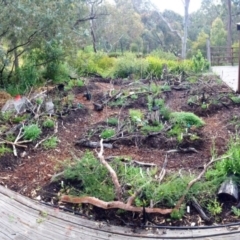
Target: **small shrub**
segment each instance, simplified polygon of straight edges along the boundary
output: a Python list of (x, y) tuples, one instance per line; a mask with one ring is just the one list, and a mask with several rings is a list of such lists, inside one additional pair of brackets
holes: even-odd
[(146, 76), (147, 73), (148, 63), (145, 59), (141, 58), (137, 58), (134, 54), (130, 53), (128, 53), (123, 56), (118, 58), (113, 69), (114, 74), (113, 72), (114, 77), (118, 78), (126, 78), (132, 75), (134, 75), (136, 78), (139, 77), (143, 78), (142, 77)]
[(111, 178), (108, 173), (107, 169), (97, 160), (91, 152), (86, 152), (79, 162), (78, 160), (74, 167), (69, 167), (65, 170), (64, 175), (65, 179), (73, 181), (81, 181), (81, 186), (77, 190), (79, 191), (74, 191), (75, 194), (82, 196), (93, 196), (97, 198), (101, 199), (105, 201), (113, 201), (115, 195), (114, 190), (113, 184)]
[(173, 220), (179, 220), (183, 217), (184, 213), (184, 212), (183, 208), (178, 209), (180, 210), (173, 209), (173, 210), (170, 215)]
[(57, 147), (58, 142), (58, 138), (56, 137), (50, 137), (50, 138), (43, 142), (42, 144), (45, 150), (46, 149), (52, 149)]
[(215, 216), (221, 213), (222, 211), (222, 207), (220, 203), (215, 199), (214, 200), (210, 202), (207, 206), (208, 211), (214, 216)]
[(48, 118), (43, 122), (43, 127), (48, 128), (54, 128), (55, 123), (52, 119)]
[(27, 140), (33, 140), (33, 141), (39, 138), (40, 135), (42, 131), (41, 130), (38, 126), (37, 124), (31, 124), (33, 125), (25, 126), (23, 129), (23, 138)]
[(140, 111), (142, 110), (134, 109), (130, 109), (129, 111), (129, 115), (132, 121), (132, 122), (137, 123), (141, 122), (143, 120), (143, 116), (144, 116), (142, 112)]
[(232, 96), (231, 99), (235, 104), (240, 104), (240, 97), (236, 96)]
[(170, 121), (175, 124), (179, 124), (185, 127), (193, 126), (200, 127), (204, 125), (205, 124), (203, 120), (194, 114), (190, 112), (172, 112), (170, 115)]
[(106, 139), (113, 137), (115, 134), (115, 130), (113, 129), (107, 129), (103, 130), (101, 134), (100, 133), (101, 138)]
[(233, 208), (231, 208), (233, 213), (235, 213), (233, 214), (239, 218), (240, 216), (240, 209), (234, 206), (231, 207)]
[(2, 156), (6, 154), (7, 153), (11, 153), (12, 151), (13, 150), (9, 148), (4, 146), (5, 145), (1, 145), (0, 148), (0, 156)]
[(196, 72), (202, 72), (208, 69), (209, 67), (209, 62), (205, 59), (204, 58), (200, 50), (198, 50), (197, 54), (195, 56), (194, 55), (192, 59), (193, 65), (193, 71)]
[(146, 125), (141, 128), (141, 131), (146, 134), (152, 132), (158, 132), (162, 130), (163, 129), (163, 125), (162, 124), (160, 125), (154, 126)]
[(116, 126), (118, 123), (118, 119), (113, 117), (112, 118), (108, 118), (107, 121), (108, 124), (114, 126)]

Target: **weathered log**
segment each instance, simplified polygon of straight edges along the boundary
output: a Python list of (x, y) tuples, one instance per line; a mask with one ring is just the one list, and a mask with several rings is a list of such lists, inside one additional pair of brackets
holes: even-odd
[[(99, 142), (95, 142), (88, 140), (84, 139), (80, 139), (82, 140), (75, 141), (75, 144), (77, 144), (84, 147), (92, 148), (96, 148), (100, 147), (100, 143)], [(103, 143), (103, 146), (106, 148), (112, 149), (113, 147), (113, 145), (109, 143)]]
[(197, 211), (200, 215), (202, 219), (206, 221), (206, 222), (210, 222), (211, 220), (205, 213), (204, 211), (195, 198), (194, 196), (192, 199), (192, 204), (193, 206)]

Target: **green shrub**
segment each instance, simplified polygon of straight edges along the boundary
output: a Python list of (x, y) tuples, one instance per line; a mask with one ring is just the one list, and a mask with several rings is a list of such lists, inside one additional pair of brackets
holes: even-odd
[(141, 110), (135, 109), (130, 109), (129, 111), (129, 115), (131, 119), (132, 122), (137, 123), (141, 122), (142, 121), (144, 116)]
[(116, 78), (126, 78), (131, 76), (135, 76), (135, 78), (143, 78), (147, 73), (148, 63), (145, 59), (141, 58), (137, 58), (134, 54), (130, 53), (126, 53), (125, 55), (116, 59), (116, 61), (115, 65), (113, 69), (113, 76)]
[(25, 126), (23, 129), (23, 138), (27, 140), (34, 140), (38, 139), (42, 131), (41, 130), (38, 126), (37, 124), (31, 124), (33, 125)]
[(55, 123), (52, 119), (48, 118), (43, 122), (43, 127), (48, 128), (53, 128), (55, 124)]
[(163, 50), (159, 49), (153, 51), (148, 55), (150, 56), (161, 59), (170, 60), (177, 60), (177, 58), (173, 53), (169, 52), (164, 52)]
[(163, 129), (163, 125), (162, 124), (158, 124), (160, 125), (154, 126), (146, 125), (141, 128), (141, 131), (146, 134), (152, 132), (158, 132), (162, 130)]
[(200, 50), (199, 49), (196, 55), (192, 57), (193, 67), (193, 71), (196, 72), (202, 72), (208, 70), (209, 66), (209, 62), (205, 59), (204, 58)]
[(211, 201), (210, 202), (207, 206), (208, 211), (214, 216), (215, 216), (221, 213), (222, 211), (222, 207), (220, 203), (215, 199)]
[(170, 115), (170, 121), (175, 124), (179, 124), (185, 127), (196, 126), (196, 127), (200, 127), (204, 125), (205, 124), (203, 120), (194, 114), (190, 112), (172, 112)]
[(110, 176), (106, 168), (94, 157), (92, 153), (86, 152), (79, 162), (77, 160), (75, 167), (70, 167), (65, 170), (64, 175), (65, 179), (75, 181), (77, 180), (81, 182), (82, 187), (77, 189), (79, 193), (78, 195), (83, 196), (93, 196), (97, 198), (101, 199), (105, 201), (113, 201), (115, 196), (114, 191), (114, 187)]
[(116, 126), (118, 123), (118, 119), (113, 117), (112, 118), (108, 118), (107, 121), (108, 124), (114, 126)]
[(6, 154), (7, 153), (12, 153), (12, 149), (9, 148), (4, 146), (5, 145), (1, 145), (0, 148), (0, 156), (2, 156)]
[(57, 147), (58, 142), (58, 138), (56, 137), (50, 137), (50, 138), (43, 142), (42, 144), (45, 150), (46, 149), (52, 149)]
[(115, 134), (115, 130), (113, 129), (106, 129), (102, 131), (100, 135), (101, 138), (106, 139), (113, 137)]

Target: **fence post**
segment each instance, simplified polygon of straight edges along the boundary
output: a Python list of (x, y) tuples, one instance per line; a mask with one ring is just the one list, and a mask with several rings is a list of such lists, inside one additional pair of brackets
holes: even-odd
[(211, 53), (210, 40), (208, 37), (206, 42), (207, 54), (207, 59), (210, 65), (211, 68)]

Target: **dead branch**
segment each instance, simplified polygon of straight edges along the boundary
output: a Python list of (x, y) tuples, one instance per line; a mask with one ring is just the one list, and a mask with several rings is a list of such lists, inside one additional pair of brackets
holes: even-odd
[[(106, 202), (94, 197), (76, 197), (67, 195), (63, 195), (60, 200), (63, 202), (65, 202), (77, 204), (85, 203), (86, 204), (91, 204), (100, 208), (105, 209), (120, 209), (128, 211), (137, 212), (142, 212), (142, 207), (135, 207), (124, 203), (120, 201), (118, 201)], [(172, 209), (151, 208), (145, 208), (146, 213), (159, 213), (164, 215), (169, 214), (172, 212)]]
[(167, 153), (184, 152), (183, 153), (193, 152), (198, 153), (198, 151), (194, 148), (193, 147), (183, 148), (180, 147), (177, 149), (168, 150)]
[(103, 146), (103, 139), (101, 139), (100, 142), (100, 152), (97, 152), (98, 157), (101, 163), (106, 167), (110, 174), (112, 179), (113, 183), (114, 184), (117, 197), (118, 200), (121, 200), (122, 196), (122, 192), (120, 182), (119, 184), (118, 178), (116, 173), (113, 169), (105, 160), (103, 154), (104, 151)]
[[(91, 148), (96, 148), (100, 147), (100, 144), (98, 142), (94, 142), (86, 139), (83, 139), (75, 141), (75, 144), (80, 144), (78, 145), (86, 147)], [(107, 148), (112, 149), (113, 147), (113, 145), (109, 143), (103, 143), (103, 146)]]
[(191, 203), (192, 201), (192, 204), (194, 207), (198, 212), (202, 218), (203, 219), (208, 222), (210, 222), (211, 219), (207, 216), (202, 208), (194, 197), (193, 196)]
[(206, 164), (204, 164), (204, 169), (202, 171), (196, 178), (189, 182), (185, 191), (181, 198), (179, 199), (175, 207), (176, 210), (179, 210), (185, 198), (187, 193), (188, 193), (190, 189), (196, 182), (200, 180), (205, 173), (209, 166), (215, 162), (230, 157), (230, 155), (226, 155), (228, 156), (224, 156), (219, 158), (214, 159), (214, 157), (212, 157), (211, 161)]
[(159, 178), (158, 181), (160, 184), (163, 179), (166, 173), (166, 168), (168, 160), (167, 154), (166, 154), (162, 169), (161, 170), (161, 171), (158, 178)]
[(33, 149), (35, 149), (41, 144), (55, 135), (55, 134), (50, 135), (52, 136), (48, 136), (40, 141), (35, 145)]

